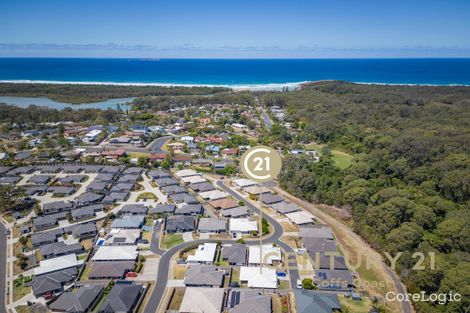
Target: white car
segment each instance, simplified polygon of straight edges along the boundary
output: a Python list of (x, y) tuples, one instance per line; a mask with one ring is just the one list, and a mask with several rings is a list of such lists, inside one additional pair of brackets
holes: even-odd
[(302, 285), (302, 281), (299, 279), (297, 279), (297, 289), (303, 289)]

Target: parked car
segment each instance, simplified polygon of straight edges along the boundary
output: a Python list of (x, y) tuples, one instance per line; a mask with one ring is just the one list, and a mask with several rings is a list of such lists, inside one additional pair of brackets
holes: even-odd
[(137, 277), (137, 273), (135, 272), (127, 272), (125, 276), (128, 277)]
[(302, 281), (299, 279), (297, 279), (297, 289), (303, 289), (302, 285)]

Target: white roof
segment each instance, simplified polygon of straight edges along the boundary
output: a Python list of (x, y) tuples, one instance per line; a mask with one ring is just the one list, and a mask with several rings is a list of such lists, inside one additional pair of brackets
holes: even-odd
[(183, 136), (182, 138), (181, 136), (181, 141), (193, 141), (194, 139), (194, 137), (190, 136)]
[(180, 178), (185, 177), (199, 175), (201, 175), (195, 171), (191, 169), (183, 169), (178, 171), (174, 174), (175, 176)]
[[(140, 230), (138, 229), (130, 229), (112, 228), (110, 232), (111, 237), (110, 235), (104, 244), (109, 245), (130, 244), (134, 244), (136, 241), (140, 236)], [(116, 239), (118, 238), (123, 238), (121, 239)]]
[(87, 137), (93, 137), (98, 135), (103, 131), (96, 129), (94, 130), (92, 130), (85, 135)]
[(296, 212), (285, 214), (286, 217), (294, 223), (298, 225), (306, 224), (308, 223), (312, 223), (312, 222), (315, 217), (310, 213), (306, 211), (299, 211), (297, 212)]
[(128, 246), (103, 246), (99, 247), (95, 254), (92, 258), (93, 261), (114, 261), (135, 260), (138, 254), (137, 250), (137, 246), (133, 245)]
[(204, 182), (208, 181), (204, 178), (198, 175), (196, 176), (190, 176), (182, 177), (181, 180), (186, 183), (192, 184)]
[(187, 259), (187, 261), (191, 263), (200, 262), (210, 262), (214, 261), (216, 252), (217, 250), (217, 244), (215, 243), (206, 243), (199, 245), (194, 255), (189, 255)]
[(231, 232), (246, 232), (257, 231), (258, 229), (258, 225), (257, 221), (253, 220), (250, 220), (246, 218), (237, 219), (231, 218), (229, 221), (229, 228)]
[(184, 313), (220, 313), (222, 306), (224, 298), (224, 288), (191, 287), (187, 287), (185, 291), (183, 299), (180, 307), (179, 312)]
[(240, 266), (240, 275), (239, 277), (241, 282), (247, 282), (248, 287), (253, 288), (269, 288), (273, 289), (277, 288), (277, 278), (275, 269), (263, 267), (261, 271), (259, 267), (254, 267)]
[(40, 275), (48, 273), (62, 270), (70, 268), (75, 267), (83, 263), (83, 260), (77, 260), (75, 253), (62, 256), (58, 257), (44, 260), (40, 261), (39, 267), (34, 268), (34, 275)]
[[(262, 248), (262, 254), (263, 264), (267, 264), (272, 265), (273, 261), (281, 261), (281, 251), (279, 247), (275, 247), (271, 244), (267, 245), (263, 245)], [(253, 246), (249, 246), (249, 261), (248, 259), (249, 264), (260, 264), (260, 247), (257, 245)]]
[(215, 200), (225, 198), (229, 195), (228, 194), (224, 192), (217, 189), (200, 193), (198, 194), (203, 198), (207, 200)]
[(239, 179), (232, 180), (234, 184), (238, 186), (239, 187), (247, 187), (256, 185), (257, 183), (251, 180), (243, 178)]

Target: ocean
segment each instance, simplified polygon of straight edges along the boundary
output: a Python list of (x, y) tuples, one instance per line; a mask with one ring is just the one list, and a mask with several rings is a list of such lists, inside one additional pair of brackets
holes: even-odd
[(17, 81), (58, 82), (103, 83), (181, 85), (216, 85), (236, 88), (267, 89), (276, 89), (285, 86), (295, 86), (302, 82), (324, 80), (341, 80), (363, 83), (406, 84), (451, 85), (470, 85), (470, 59), (106, 59), (50, 58), (0, 58), (0, 81)]

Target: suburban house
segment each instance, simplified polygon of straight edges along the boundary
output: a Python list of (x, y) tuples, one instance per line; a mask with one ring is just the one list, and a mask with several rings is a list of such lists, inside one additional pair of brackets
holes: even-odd
[(165, 228), (165, 232), (168, 233), (176, 233), (191, 232), (195, 230), (195, 224), (196, 222), (195, 217), (191, 216), (173, 216), (175, 217), (170, 217), (166, 219)]
[(105, 280), (112, 279), (121, 279), (125, 278), (126, 273), (134, 270), (135, 261), (101, 261), (99, 262), (93, 262), (90, 272), (88, 276), (89, 279), (102, 279), (100, 280), (107, 279)]
[(276, 273), (275, 269), (264, 267), (261, 272), (260, 267), (254, 267), (240, 266), (240, 282), (246, 284), (250, 288), (259, 288), (274, 289), (278, 287), (278, 282)]
[(105, 261), (135, 261), (138, 255), (137, 246), (127, 245), (114, 245), (112, 246), (100, 246), (95, 253), (91, 259), (96, 262)]
[(225, 296), (225, 291), (223, 288), (189, 287), (185, 289), (185, 291), (181, 305), (179, 309), (179, 313), (219, 313), (221, 312)]
[(198, 227), (198, 231), (201, 233), (219, 233), (226, 232), (227, 228), (227, 224), (225, 219), (221, 218), (200, 218), (199, 220)]
[(237, 288), (233, 288), (235, 289), (231, 289), (227, 298), (227, 306), (228, 312), (233, 313), (244, 313), (248, 312), (263, 313), (272, 313), (272, 302), (270, 294), (265, 294), (258, 290)]
[(223, 217), (230, 218), (241, 218), (248, 217), (249, 215), (249, 211), (247, 207), (245, 206), (239, 206), (234, 208), (222, 210), (221, 209), (220, 213)]
[(188, 264), (212, 264), (215, 260), (216, 255), (218, 246), (217, 243), (203, 243), (205, 244), (200, 244), (193, 255), (188, 255), (187, 260)]
[(115, 219), (112, 223), (111, 226), (113, 228), (136, 229), (137, 229), (141, 228), (144, 223), (144, 221), (145, 217), (140, 215), (125, 215), (120, 218)]
[(222, 256), (222, 260), (227, 262), (230, 265), (237, 265), (239, 266), (246, 265), (247, 261), (247, 248), (246, 246), (242, 244), (235, 243), (233, 244), (223, 244), (221, 252)]
[(118, 281), (113, 287), (100, 306), (98, 312), (102, 313), (117, 312), (134, 312), (141, 296), (143, 290), (142, 286), (138, 284)]
[(223, 284), (225, 272), (223, 271), (219, 271), (216, 266), (208, 265), (191, 265), (188, 269), (185, 274), (184, 281), (185, 286), (190, 287), (221, 287)]
[(71, 202), (57, 201), (56, 202), (52, 202), (46, 203), (43, 204), (43, 212), (45, 215), (63, 212), (65, 211), (69, 211), (73, 208), (73, 204)]
[(172, 204), (159, 204), (154, 207), (154, 208), (150, 207), (148, 213), (153, 214), (167, 214), (172, 213), (175, 211), (176, 207), (176, 205)]
[(260, 249), (259, 245), (255, 245), (249, 246), (249, 252), (248, 265), (253, 266), (260, 265), (261, 262), (268, 265), (277, 265), (282, 261), (281, 250), (279, 247), (275, 247), (271, 244), (266, 244), (262, 246), (262, 260), (260, 260)]
[(240, 234), (238, 235), (244, 234), (248, 234), (254, 231), (258, 231), (258, 224), (256, 220), (250, 220), (247, 218), (230, 218), (229, 221), (229, 229), (232, 234)]
[(336, 294), (326, 293), (322, 293), (309, 290), (302, 289), (302, 290), (298, 289), (294, 290), (296, 311), (298, 313), (308, 313), (312, 312), (325, 313), (331, 313), (337, 311), (341, 311), (342, 307)]
[(64, 292), (53, 302), (49, 306), (50, 309), (55, 312), (88, 312), (92, 308), (93, 304), (97, 301), (103, 290), (105, 285), (103, 284), (96, 284), (90, 285), (89, 284), (80, 286), (75, 292)]

